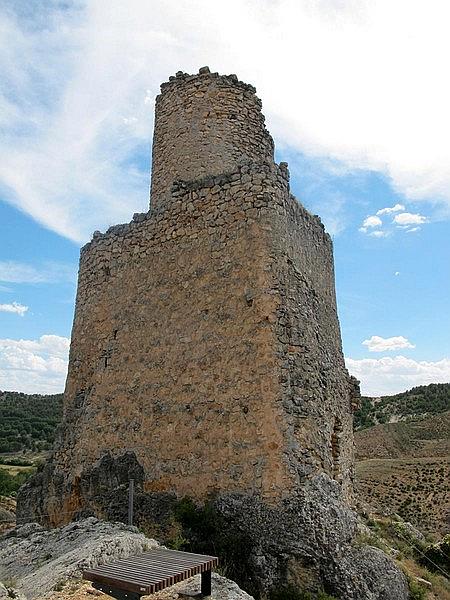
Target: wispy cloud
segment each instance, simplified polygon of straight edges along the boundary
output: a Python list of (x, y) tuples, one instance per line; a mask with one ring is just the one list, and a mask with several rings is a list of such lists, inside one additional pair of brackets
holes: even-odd
[(450, 358), (445, 358), (434, 362), (414, 360), (401, 356), (385, 357), (377, 359), (363, 359), (357, 360), (350, 358), (346, 358), (346, 364), (349, 372), (361, 381), (361, 391), (363, 395), (378, 396), (398, 393), (415, 386), (433, 383), (445, 383), (450, 382)]
[(388, 232), (381, 230), (376, 230), (374, 231), (370, 231), (369, 234), (372, 237), (380, 238), (389, 236)]
[(373, 215), (368, 217), (363, 221), (363, 223), (362, 227), (365, 231), (365, 229), (373, 227), (377, 227), (382, 225), (382, 221), (381, 220), (378, 216)]
[(63, 281), (75, 281), (76, 277), (76, 267), (65, 263), (47, 262), (37, 266), (25, 263), (14, 261), (0, 261), (0, 281), (11, 283), (29, 283), (33, 284), (42, 283), (51, 283)]
[(2, 312), (13, 313), (23, 317), (25, 313), (29, 310), (29, 307), (16, 302), (12, 302), (14, 303), (6, 304), (0, 304), (0, 312)]
[[(429, 221), (428, 217), (421, 215), (417, 213), (403, 212), (396, 214), (390, 223), (383, 222), (380, 216), (390, 215), (397, 212), (404, 210), (404, 205), (398, 204), (394, 206), (381, 209), (377, 211), (376, 215), (371, 215), (366, 218), (359, 229), (360, 232), (368, 234), (369, 236), (381, 238), (389, 236), (396, 228), (407, 233), (417, 232), (421, 229), (417, 226), (427, 223)], [(383, 227), (384, 225), (385, 229), (373, 229)]]
[(368, 348), (372, 352), (378, 352), (391, 351), (400, 349), (411, 348), (415, 348), (415, 345), (411, 344), (408, 339), (403, 336), (396, 336), (388, 338), (384, 338), (379, 336), (372, 336), (371, 338), (363, 341), (362, 344)]
[(53, 335), (43, 335), (37, 340), (24, 340), (0, 339), (0, 389), (7, 390), (22, 391), (28, 393), (57, 393), (63, 391), (68, 366), (69, 338)]
[(383, 215), (397, 212), (405, 210), (405, 206), (402, 204), (398, 203), (391, 207), (386, 207), (381, 209), (377, 211), (376, 215)]
[(395, 216), (393, 222), (400, 226), (419, 225), (427, 222), (427, 217), (419, 214), (415, 214), (407, 212), (403, 212)]
[[(280, 147), (280, 153), (284, 160), (289, 160), (289, 167), (292, 182), (301, 181), (298, 192), (298, 199), (312, 212), (319, 215), (328, 233), (332, 236), (337, 236), (347, 227), (350, 221), (351, 205), (348, 195), (337, 189), (335, 183), (335, 176), (345, 178), (350, 174), (334, 161), (313, 157), (309, 157), (303, 154)], [(307, 177), (304, 176), (307, 171)]]
[(257, 85), (272, 132), (280, 144), (311, 156), (329, 157), (342, 163), (346, 169), (371, 169), (387, 174), (398, 191), (410, 198), (441, 204), (450, 215), (450, 165), (448, 158), (450, 83), (441, 73), (446, 72), (450, 41), (447, 31), (450, 7), (444, 0), (435, 0), (432, 10), (417, 0), (405, 4), (386, 1), (311, 2), (302, 0), (210, 2), (206, 0), (152, 1), (89, 0), (69, 2), (39, 3), (28, 11), (14, 9), (24, 3), (2, 3), (0, 22), (2, 37), (0, 44), (0, 107), (2, 134), (0, 174), (2, 196), (46, 226), (76, 241), (86, 240), (92, 231), (126, 219), (147, 204), (149, 150), (152, 122), (152, 102), (162, 81), (179, 69), (194, 72), (205, 63), (224, 73), (237, 73), (241, 78)]

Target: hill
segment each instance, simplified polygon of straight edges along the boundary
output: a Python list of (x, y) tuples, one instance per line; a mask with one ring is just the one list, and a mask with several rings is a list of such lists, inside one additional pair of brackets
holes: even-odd
[(417, 420), (383, 424), (355, 431), (356, 455), (357, 460), (390, 458), (394, 459), (410, 457), (439, 457), (450, 456), (450, 410), (439, 414)]
[(16, 392), (0, 391), (0, 453), (14, 453), (26, 451), (36, 452), (50, 449), (55, 437), (56, 428), (62, 417), (62, 394), (52, 395), (27, 394)]
[(398, 514), (403, 519), (412, 523), (422, 531), (438, 537), (449, 533), (450, 504), (449, 500), (450, 462), (449, 457), (428, 457), (424, 458), (376, 459), (357, 461), (356, 466), (356, 490), (358, 497), (364, 501), (376, 513), (383, 515), (391, 515)]
[[(379, 514), (397, 514), (419, 527), (423, 531), (438, 536), (450, 532), (449, 476), (450, 472), (450, 384), (432, 384), (415, 388), (401, 394), (380, 398), (365, 398), (355, 420), (356, 470), (355, 488), (359, 499)], [(372, 426), (368, 423), (379, 423)]]
[(355, 429), (360, 429), (375, 426), (373, 425), (415, 419), (438, 414), (450, 410), (450, 383), (443, 383), (415, 387), (409, 390), (392, 396), (376, 397), (362, 397), (360, 409), (355, 413), (354, 424)]

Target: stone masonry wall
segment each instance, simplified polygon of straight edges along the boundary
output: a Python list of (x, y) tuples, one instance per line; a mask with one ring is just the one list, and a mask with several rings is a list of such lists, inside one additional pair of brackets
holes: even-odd
[(276, 278), (280, 301), (277, 313), (277, 355), (280, 361), (283, 408), (288, 421), (289, 436), (292, 446), (290, 461), (295, 467), (300, 483), (309, 475), (324, 472), (341, 484), (344, 495), (351, 498), (353, 473), (352, 392), (343, 357), (335, 295), (332, 243), (319, 218), (308, 213), (292, 195), (287, 196), (284, 205), (285, 212), (282, 218), (273, 219), (273, 238), (276, 260)]
[(352, 452), (348, 377), (342, 359), (334, 296), (331, 243), (319, 219), (308, 214), (289, 193), (288, 169), (268, 163), (249, 163), (228, 174), (174, 185), (165, 212), (135, 215), (131, 224), (113, 227), (105, 234), (94, 233), (93, 241), (82, 249), (76, 309), (65, 398), (65, 424), (52, 462), (62, 486), (41, 509), (52, 524), (60, 524), (90, 504), (77, 485), (82, 475), (109, 453), (119, 457), (131, 449), (144, 469), (144, 490), (205, 500), (210, 493), (237, 491), (256, 495), (273, 504), (290, 495), (307, 478), (324, 471), (350, 489)]
[(206, 505), (212, 507), (230, 538), (223, 551), (246, 549), (234, 562), (241, 566), (242, 581), (262, 599), (288, 581), (305, 592), (324, 588), (345, 599), (378, 598), (387, 570), (391, 572), (386, 600), (407, 598), (404, 578), (387, 559), (366, 551), (364, 562), (352, 545), (357, 529), (356, 517), (349, 508), (353, 473), (352, 411), (357, 393), (357, 382), (348, 376), (343, 359), (335, 298), (332, 244), (318, 217), (308, 213), (290, 193), (287, 165), (273, 162), (273, 142), (267, 132), (254, 89), (231, 76), (220, 77), (203, 68), (198, 76), (179, 75), (166, 85), (157, 101), (150, 212), (135, 215), (130, 224), (111, 227), (105, 234), (97, 232), (82, 250), (62, 426), (50, 462), (20, 489), (17, 507), (18, 520), (36, 520), (53, 526), (90, 513), (112, 519), (125, 519), (127, 484), (131, 476), (136, 482), (136, 514), (140, 524), (155, 524), (162, 540), (174, 522), (177, 503), (187, 495), (199, 510)]
[[(269, 165), (241, 167), (237, 172), (174, 187), (171, 203), (161, 215), (137, 215), (130, 225), (116, 227), (94, 239), (82, 252), (65, 406), (66, 428), (56, 463), (69, 482), (111, 449), (117, 454), (132, 448), (146, 471), (145, 488), (149, 491), (170, 491), (199, 498), (216, 489), (258, 491), (268, 498), (277, 497), (294, 484), (283, 459), (285, 420), (281, 405), (277, 403), (279, 371), (273, 348), (276, 340), (274, 324), (277, 301), (271, 290), (271, 272), (266, 270), (271, 241), (263, 223), (278, 206), (276, 198), (287, 185), (284, 172), (272, 173)], [(265, 194), (257, 192), (263, 183)]]
[(267, 160), (273, 162), (274, 143), (265, 127), (260, 100), (256, 95), (254, 87), (238, 80), (235, 75), (221, 76), (204, 67), (198, 75), (190, 75), (180, 72), (161, 86), (161, 93), (156, 100), (155, 123), (153, 146), (151, 201), (153, 208), (164, 206), (170, 198), (170, 190), (175, 179), (191, 180), (235, 170), (239, 163), (250, 160), (259, 161)]
[(308, 478), (323, 471), (336, 480), (348, 496), (351, 489), (353, 451), (349, 379), (343, 360), (336, 308), (331, 242), (318, 217), (312, 216), (290, 195), (288, 165), (273, 162), (273, 141), (265, 128), (260, 102), (253, 87), (238, 81), (235, 76), (218, 76), (204, 67), (196, 77), (180, 73), (163, 86), (156, 107), (151, 210), (134, 216), (131, 224), (112, 227), (104, 234), (97, 232), (81, 252), (78, 288), (65, 399), (65, 421), (52, 463), (58, 484), (40, 510), (54, 524), (83, 508), (87, 501), (78, 485), (84, 473), (108, 454), (119, 457), (132, 450), (143, 471), (144, 490), (203, 499), (216, 491), (253, 493), (273, 503), (287, 496)]

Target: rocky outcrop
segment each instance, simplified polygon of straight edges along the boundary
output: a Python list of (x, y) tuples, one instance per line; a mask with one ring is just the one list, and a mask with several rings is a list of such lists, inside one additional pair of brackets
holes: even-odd
[[(262, 496), (238, 493), (215, 495), (209, 499), (207, 505), (193, 504), (195, 514), (186, 519), (177, 497), (162, 493), (145, 493), (139, 464), (131, 452), (117, 460), (107, 455), (94, 467), (81, 474), (80, 481), (84, 510), (99, 511), (109, 519), (125, 519), (127, 506), (126, 469), (135, 474), (135, 523), (148, 528), (163, 541), (170, 541), (175, 530), (182, 538), (189, 539), (195, 550), (207, 553), (218, 553), (224, 563), (232, 566), (232, 577), (244, 588), (258, 597), (268, 597), (272, 593), (285, 587), (313, 593), (323, 589), (334, 596), (348, 600), (407, 600), (408, 588), (404, 575), (383, 552), (375, 548), (358, 545), (358, 518), (346, 502), (340, 485), (325, 474), (314, 477), (295, 493), (287, 497), (279, 504), (269, 505)], [(23, 530), (28, 537), (26, 527), (18, 530), (19, 540)], [(78, 530), (76, 523), (69, 526)], [(26, 486), (21, 495), (28, 493)], [(96, 521), (88, 518), (87, 523)]]
[[(101, 522), (93, 517), (48, 531), (35, 523), (28, 524), (13, 531), (3, 537), (0, 542), (0, 579), (5, 582), (0, 584), (0, 599), (29, 600), (40, 597), (62, 587), (73, 579), (79, 579), (84, 569), (146, 551), (158, 545), (156, 541), (146, 537), (135, 528), (116, 523)], [(212, 583), (215, 597), (225, 600), (254, 600), (251, 596), (240, 589), (237, 584), (214, 573)], [(173, 593), (164, 593), (164, 598), (177, 597), (181, 591), (197, 592), (200, 585), (200, 576), (174, 586)], [(79, 597), (74, 587), (74, 596)]]
[[(254, 600), (253, 596), (249, 595), (244, 591), (234, 582), (213, 572), (212, 577), (212, 581), (213, 599), (222, 600)], [(190, 593), (197, 593), (200, 586), (200, 576), (196, 576), (186, 583), (176, 586), (178, 591)]]
[(313, 477), (297, 495), (285, 500), (282, 506), (269, 507), (255, 497), (238, 495), (223, 497), (216, 501), (217, 511), (225, 517), (232, 530), (239, 533), (248, 554), (249, 572), (254, 578), (246, 583), (261, 597), (270, 596), (271, 591), (292, 588), (306, 592), (316, 592), (323, 589), (334, 596), (347, 600), (406, 600), (409, 596), (406, 577), (380, 549), (357, 545), (358, 517), (343, 500), (341, 491), (337, 483), (325, 475)]
[(35, 523), (27, 524), (4, 535), (0, 543), (0, 581), (12, 582), (16, 589), (30, 599), (38, 597), (52, 589), (58, 584), (69, 578), (80, 577), (82, 570), (100, 564), (142, 552), (158, 545), (156, 541), (146, 537), (135, 528), (118, 523), (106, 523), (93, 518), (89, 518), (82, 521), (72, 523), (62, 528), (47, 530)]

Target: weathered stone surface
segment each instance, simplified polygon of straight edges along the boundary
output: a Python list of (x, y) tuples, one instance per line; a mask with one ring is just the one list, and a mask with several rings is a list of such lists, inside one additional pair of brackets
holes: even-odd
[(259, 596), (264, 597), (271, 590), (278, 590), (287, 584), (299, 590), (314, 592), (322, 586), (336, 597), (348, 599), (391, 600), (408, 598), (408, 588), (405, 576), (383, 552), (375, 548), (354, 546), (354, 540), (358, 525), (357, 516), (346, 504), (339, 485), (324, 474), (311, 478), (293, 497), (284, 500), (281, 505), (270, 507), (260, 499), (253, 496), (234, 495), (217, 499), (217, 510), (226, 517), (233, 530), (241, 533), (248, 553), (250, 579), (244, 583)]
[[(158, 546), (157, 542), (144, 536), (135, 528), (116, 523), (106, 523), (93, 518), (89, 518), (48, 532), (36, 523), (26, 525), (0, 539), (0, 578), (6, 581), (14, 581), (15, 588), (7, 587), (0, 582), (0, 598), (23, 600), (37, 598), (47, 594), (56, 587), (70, 580), (80, 578), (84, 569), (109, 562), (145, 551)], [(240, 589), (237, 584), (214, 573), (212, 579), (213, 597), (219, 600), (253, 600), (250, 596)], [(173, 587), (173, 598), (179, 597), (177, 592), (186, 591), (198, 592), (200, 585), (200, 575)], [(166, 594), (169, 598), (170, 589)]]
[[(254, 598), (239, 588), (239, 586), (234, 582), (213, 572), (212, 577), (212, 596), (211, 600), (254, 600)], [(179, 592), (197, 593), (200, 588), (200, 576), (196, 576), (187, 583), (177, 585), (176, 588)]]
[(0, 581), (0, 600), (26, 600), (25, 596), (13, 587), (4, 585)]
[(92, 517), (81, 521), (71, 523), (64, 527), (48, 531), (35, 523), (25, 525), (3, 536), (0, 540), (0, 581), (14, 580), (16, 589), (28, 598), (35, 598), (53, 589), (55, 585), (72, 577), (81, 577), (82, 570), (147, 550), (158, 545), (156, 541), (146, 537), (135, 528), (118, 523), (104, 523)]
[(358, 385), (345, 370), (335, 299), (332, 243), (319, 218), (307, 212), (290, 192), (287, 163), (274, 164), (273, 147), (254, 88), (233, 77), (203, 71), (195, 76), (180, 72), (163, 86), (156, 107), (151, 203), (149, 214), (135, 215), (131, 223), (110, 228), (105, 234), (97, 233), (82, 250), (65, 401), (65, 420), (51, 461), (18, 495), (18, 519), (37, 519), (48, 525), (59, 525), (76, 516), (95, 513), (109, 518), (126, 514), (126, 479), (133, 476), (137, 484), (137, 516), (157, 523), (163, 539), (176, 501), (187, 495), (200, 505), (213, 498), (216, 511), (250, 543), (249, 583), (260, 595), (277, 585), (286, 574), (300, 587), (327, 585), (358, 599), (358, 588), (348, 591), (353, 576), (337, 564), (344, 550), (351, 556), (356, 519), (346, 504), (352, 496), (353, 462), (352, 410), (357, 403)]
[(221, 76), (210, 72), (208, 66), (199, 69), (199, 75), (190, 75), (179, 72), (176, 77), (161, 86), (162, 93), (156, 98), (155, 127), (153, 146), (151, 204), (154, 209), (164, 208), (170, 201), (170, 190), (174, 180), (196, 180), (204, 176), (216, 176), (228, 171), (235, 171), (241, 161), (273, 161), (274, 143), (264, 125), (264, 117), (261, 112), (261, 103), (252, 86), (239, 81), (236, 75)]
[[(353, 450), (348, 376), (343, 361), (335, 303), (331, 243), (318, 219), (308, 214), (289, 193), (287, 179), (277, 167), (267, 164), (250, 164), (226, 175), (196, 182), (176, 183), (173, 193), (180, 194), (162, 214), (93, 240), (82, 252), (69, 372), (65, 397), (65, 423), (53, 458), (54, 472), (48, 479), (49, 488), (43, 499), (50, 523), (61, 523), (60, 514), (82, 509), (80, 473), (101, 459), (110, 448), (116, 456), (133, 448), (145, 474), (145, 491), (172, 492), (201, 499), (211, 492), (243, 490), (262, 494), (269, 499), (281, 498), (313, 474), (324, 471), (339, 481), (348, 494), (351, 487)], [(250, 177), (249, 183), (226, 187), (233, 175)], [(265, 194), (250, 191), (254, 181), (263, 182)], [(19, 500), (19, 515), (28, 514), (23, 494)]]

